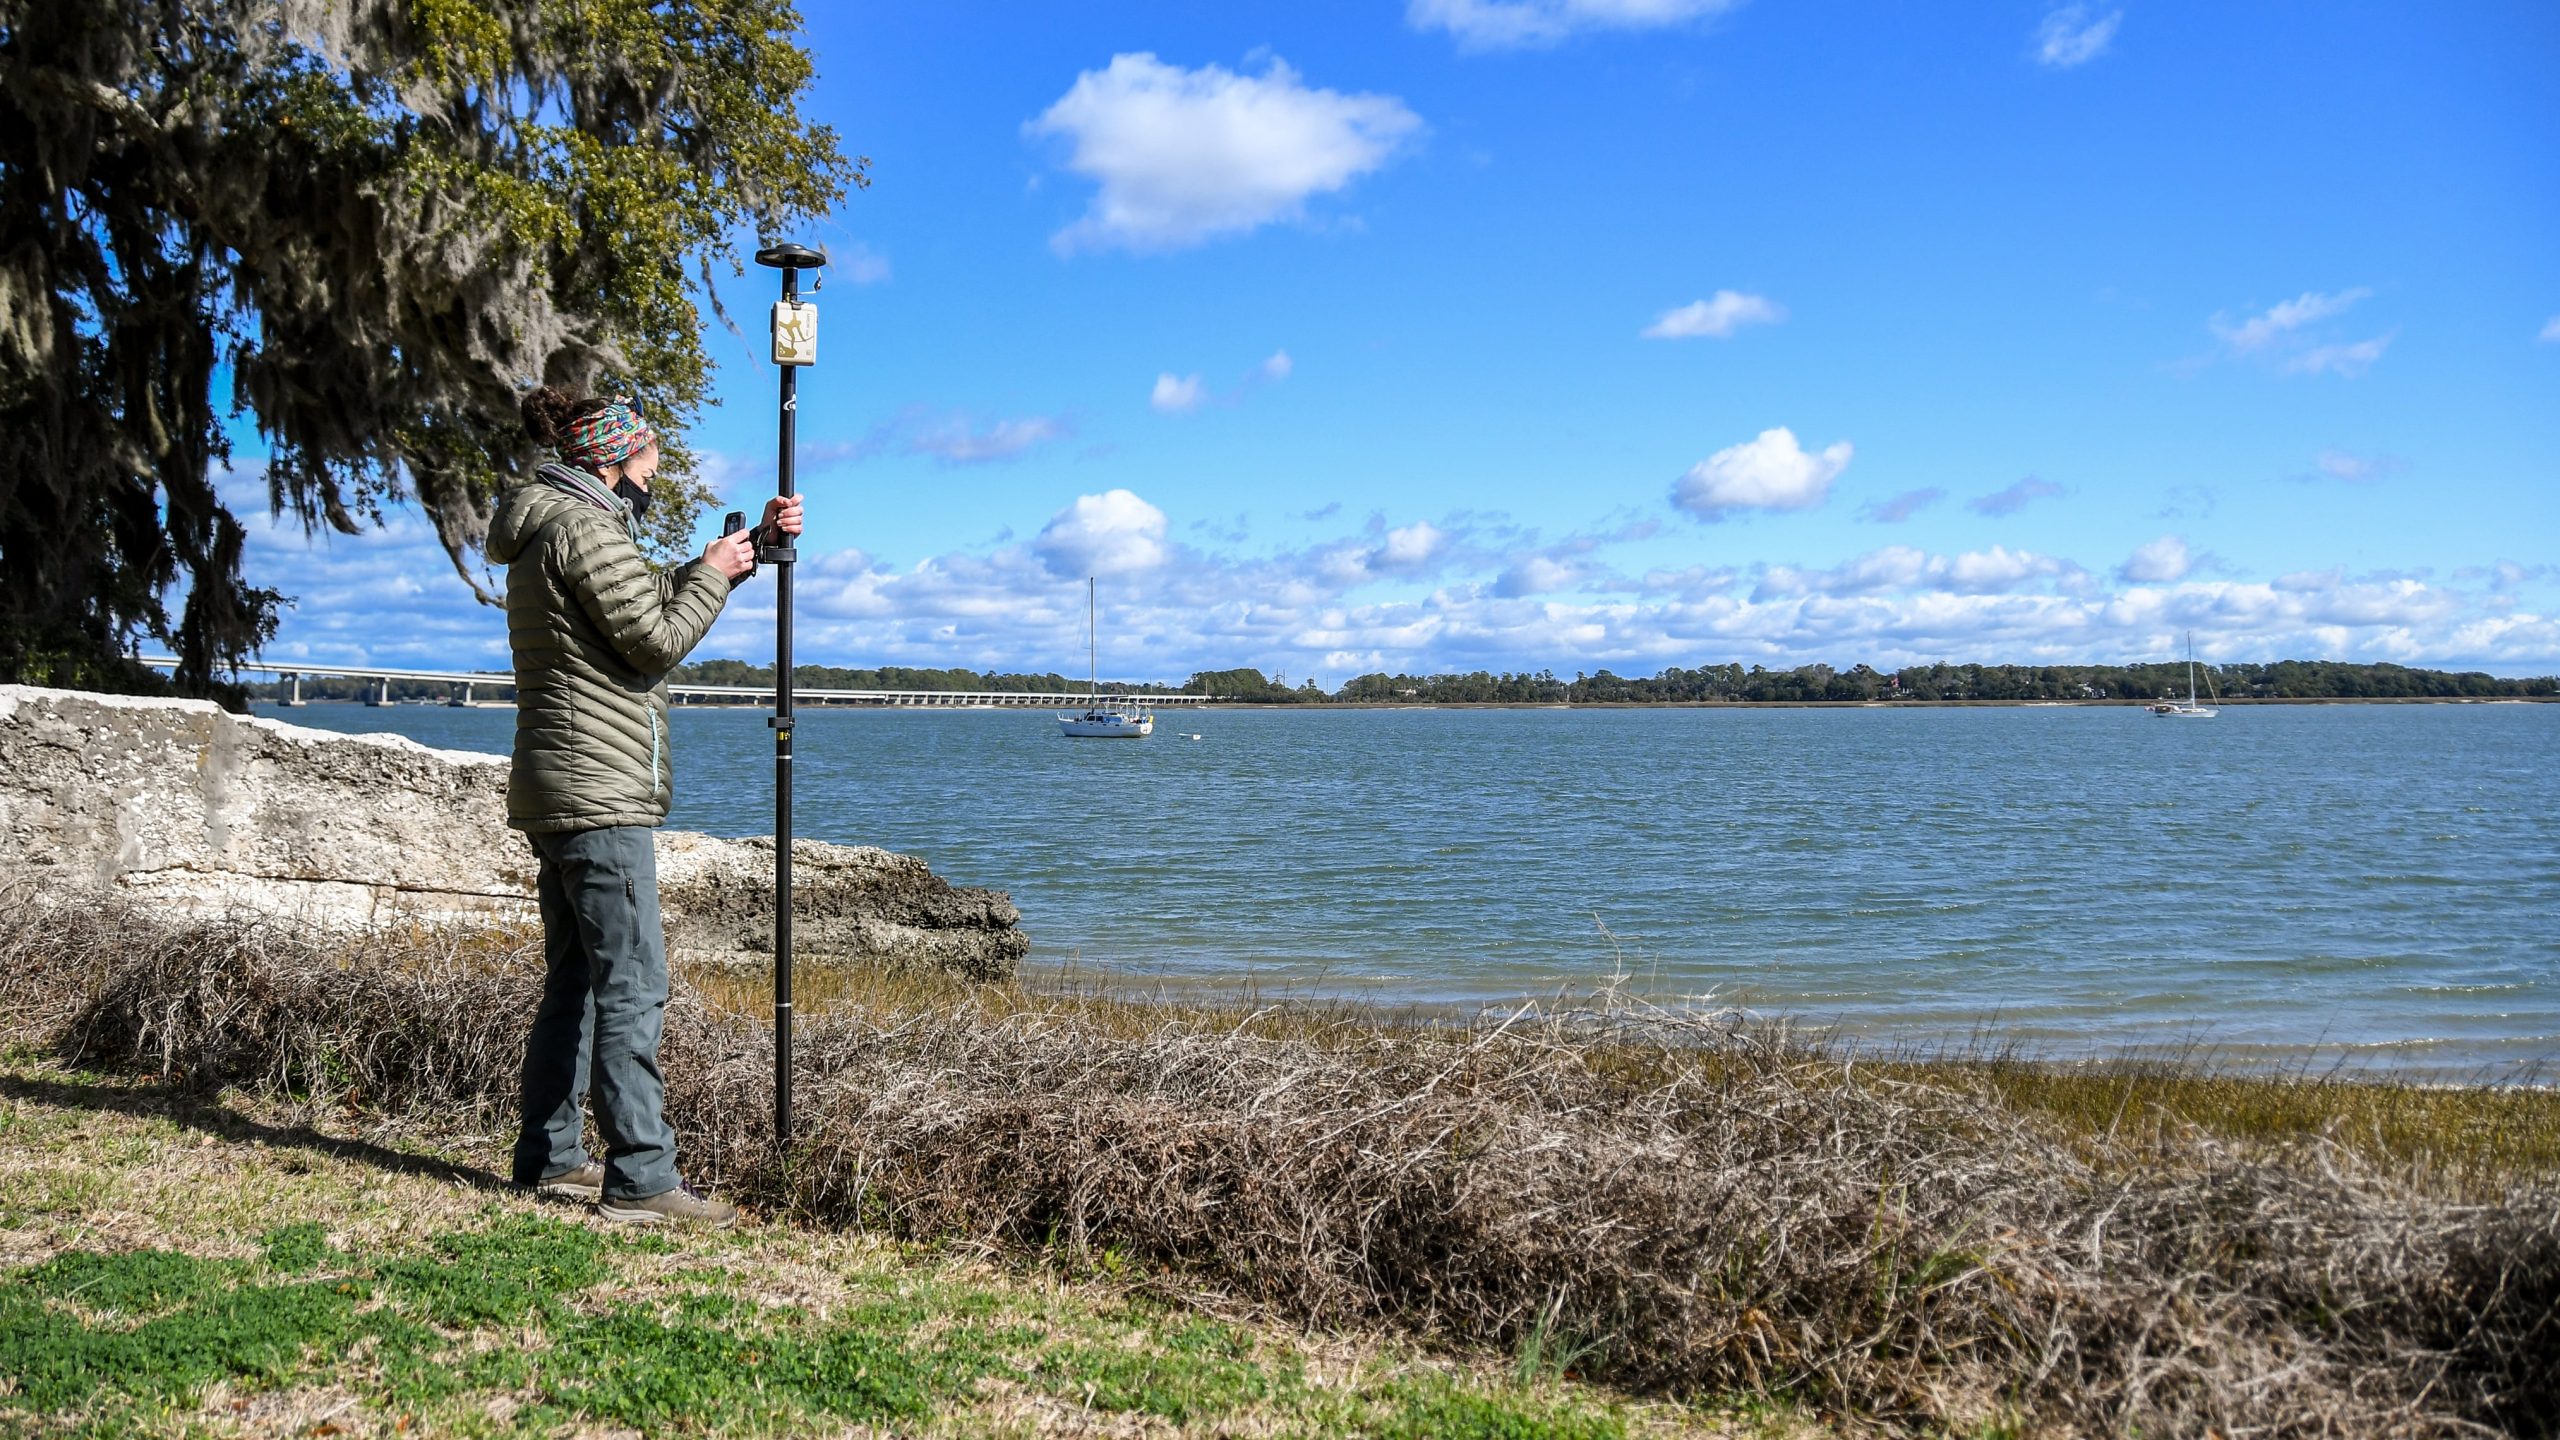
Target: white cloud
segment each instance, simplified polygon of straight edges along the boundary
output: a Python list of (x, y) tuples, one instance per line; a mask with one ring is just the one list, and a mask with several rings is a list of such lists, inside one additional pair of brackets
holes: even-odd
[[(890, 454), (929, 457), (948, 467), (1012, 461), (1042, 446), (1074, 436), (1076, 425), (1068, 415), (1014, 417), (983, 424), (965, 411), (941, 411), (913, 404), (880, 422), (858, 439), (802, 442), (799, 465), (804, 474), (869, 461)], [(771, 474), (766, 460), (718, 454), (705, 456), (704, 475), (725, 498), (740, 481)]]
[(1384, 544), (1376, 552), (1373, 563), (1375, 568), (1392, 573), (1408, 573), (1427, 566), (1440, 552), (1447, 540), (1446, 533), (1426, 521), (1417, 521), (1412, 524), (1388, 531)]
[(2058, 497), (2067, 493), (2063, 486), (2028, 475), (2004, 489), (1976, 497), (1966, 502), (1966, 508), (1984, 515), (1997, 517), (2012, 514), (2041, 499)]
[(1813, 595), (1837, 596), (1879, 593), (1910, 588), (1927, 578), (1932, 557), (1915, 547), (1887, 546), (1826, 570), (1779, 564), (1764, 567), (1752, 596), (1757, 601)]
[(1937, 578), (1946, 589), (1965, 594), (2001, 593), (2036, 580), (2075, 576), (2080, 568), (2066, 560), (2022, 550), (2013, 551), (1996, 544), (1988, 550), (1961, 554), (1953, 558)]
[(1753, 324), (1774, 324), (1785, 319), (1785, 309), (1765, 297), (1728, 290), (1718, 290), (1711, 299), (1698, 301), (1666, 311), (1641, 333), (1644, 339), (1676, 339), (1705, 337), (1728, 338), (1741, 326)]
[(1509, 598), (1546, 593), (1567, 588), (1581, 576), (1577, 567), (1546, 556), (1532, 555), (1515, 562), (1498, 576), (1494, 584), (1494, 592), (1497, 596)]
[(1150, 405), (1159, 412), (1181, 413), (1197, 409), (1206, 400), (1206, 389), (1199, 374), (1180, 377), (1167, 372), (1158, 374), (1150, 398)]
[(2037, 29), (2035, 54), (2039, 63), (2054, 68), (2070, 68), (2083, 64), (2104, 52), (2112, 40), (2123, 18), (2121, 10), (2093, 16), (2089, 5), (2070, 4), (2049, 12)]
[(1082, 496), (1053, 516), (1032, 543), (1032, 549), (1052, 575), (1063, 577), (1115, 574), (1153, 569), (1165, 563), (1169, 553), (1165, 540), (1167, 521), (1163, 512), (1127, 489), (1114, 489), (1101, 494)]
[(1062, 417), (1039, 416), (1000, 420), (985, 429), (976, 428), (965, 416), (957, 416), (924, 425), (908, 437), (905, 448), (911, 453), (930, 456), (948, 465), (971, 465), (1013, 460), (1041, 445), (1073, 435), (1073, 426)]
[(1632, 587), (1637, 593), (1650, 596), (1668, 594), (1690, 603), (1730, 591), (1741, 577), (1741, 572), (1731, 567), (1692, 565), (1675, 570), (1659, 568), (1647, 571)]
[(1603, 29), (1634, 30), (1660, 28), (1692, 22), (1732, 7), (1739, 0), (1408, 0), (1407, 21), (1415, 29), (1448, 31), (1464, 48), (1481, 50), (1534, 47), (1553, 44), (1578, 31)]
[(889, 258), (856, 241), (841, 251), (829, 250), (826, 274), (831, 278), (838, 277), (858, 287), (887, 282), (892, 277)]
[(1735, 511), (1751, 509), (1793, 510), (1817, 507), (1825, 501), (1832, 483), (1851, 461), (1854, 447), (1844, 439), (1813, 455), (1805, 452), (1790, 428), (1778, 427), (1761, 432), (1755, 439), (1724, 448), (1694, 466), (1675, 484), (1671, 497), (1674, 506), (1708, 522), (1720, 521)]
[(2544, 343), (2560, 343), (2560, 313), (2546, 320), (2539, 333), (2538, 340)]
[(2342, 314), (2373, 293), (2368, 288), (2357, 287), (2333, 294), (2308, 292), (2235, 323), (2218, 313), (2207, 324), (2232, 355), (2246, 355), (2261, 352), (2296, 332), (2316, 322)]
[(1936, 487), (1926, 487), (1902, 492), (1881, 501), (1870, 501), (1860, 506), (1859, 518), (1879, 524), (1898, 524), (1906, 522), (1913, 514), (1945, 498), (1947, 491)]
[[(2281, 373), (2357, 377), (2369, 370), (2384, 355), (2396, 331), (2355, 341), (2336, 337), (2334, 325), (2327, 338), (2316, 334), (2314, 328), (2343, 315), (2373, 294), (2368, 288), (2358, 287), (2334, 293), (2308, 292), (2236, 321), (2218, 312), (2206, 324), (2220, 344), (2220, 358), (2254, 358), (2274, 365)], [(2180, 362), (2176, 368), (2188, 372), (2211, 361), (2209, 357)]]
[(1161, 372), (1152, 389), (1150, 403), (1158, 412), (1185, 413), (1210, 404), (1229, 406), (1240, 404), (1256, 387), (1283, 382), (1293, 373), (1294, 364), (1286, 350), (1273, 353), (1247, 371), (1235, 387), (1222, 393), (1212, 393), (1200, 373), (1178, 376), (1170, 372)]
[(2328, 480), (2351, 484), (2371, 484), (2405, 470), (2408, 462), (2390, 455), (2362, 456), (2334, 448), (2321, 451), (2315, 459), (2315, 473), (2295, 478), (2303, 480)]
[(2350, 379), (2362, 375), (2381, 357), (2393, 337), (2387, 334), (2358, 342), (2317, 345), (2306, 349), (2288, 359), (2282, 367), (2288, 373), (2316, 374), (2333, 373)]
[[(774, 457), (768, 453), (750, 457), (722, 451), (696, 450), (696, 479), (709, 488), (714, 498), (726, 503), (739, 500), (753, 490), (759, 499), (774, 486)], [(825, 466), (804, 459), (803, 463), (813, 472)]]
[[(1616, 577), (1592, 559), (1606, 545), (1643, 539), (1638, 527), (1546, 545), (1522, 536), (1512, 550), (1476, 546), (1457, 516), (1392, 527), (1379, 520), (1288, 553), (1207, 552), (1171, 542), (1164, 512), (1125, 490), (1075, 498), (1027, 543), (1005, 538), (896, 563), (861, 551), (804, 549), (799, 578), (798, 646), (811, 663), (949, 665), (1082, 672), (1083, 575), (1104, 575), (1106, 671), (1179, 680), (1193, 670), (1248, 665), (1339, 680), (1354, 670), (1614, 668), (1625, 674), (1709, 663), (1920, 663), (1938, 659), (2051, 663), (2176, 655), (2188, 627), (2208, 649), (2235, 658), (2329, 657), (2548, 675), (2560, 666), (2560, 567), (2508, 562), (2465, 567), (2457, 584), (2331, 569), (2258, 582), (2180, 579), (2111, 584), (2067, 559), (1997, 546), (1951, 556), (1892, 546), (1832, 567), (1770, 565), (1751, 575), (1704, 563)], [(312, 538), (263, 517), (263, 481), (247, 474), (222, 488), (249, 524), (248, 577), (299, 596), (268, 658), (496, 669), (509, 663), (503, 612), (474, 602), (415, 513), (395, 510), (388, 531)], [(698, 658), (770, 656), (773, 588), (757, 582), (738, 592)]]
[[(1585, 574), (1575, 599), (1554, 595), (1567, 578), (1514, 558), (1478, 581), (1449, 579), (1419, 596), (1395, 592), (1411, 581), (1360, 565), (1328, 569), (1337, 549), (1365, 556), (1377, 547), (1355, 543), (1278, 557), (1221, 556), (1177, 549), (1139, 585), (1103, 586), (1126, 660), (1105, 669), (1177, 679), (1195, 670), (1246, 664), (1339, 680), (1345, 670), (1616, 668), (1623, 674), (1727, 661), (1784, 665), (1857, 659), (1888, 666), (1943, 659), (2051, 663), (2176, 655), (2189, 627), (2209, 649), (2231, 657), (2376, 659), (2543, 674), (2560, 664), (2560, 619), (2505, 596), (2406, 579), (2305, 575), (2282, 582), (2183, 581), (2112, 588), (2067, 560), (1995, 548), (1957, 557), (1885, 552), (1830, 570), (1765, 571), (1755, 591), (1737, 594), (1732, 570), (1658, 571), (1602, 594)], [(804, 562), (803, 654), (837, 663), (965, 664), (1010, 669), (1074, 668), (1081, 659), (1081, 593), (1022, 546), (983, 555), (946, 554), (899, 572), (857, 556)], [(753, 616), (725, 619), (703, 654), (762, 655), (771, 643)]]
[[(245, 460), (247, 468), (215, 476), (217, 494), (240, 520), (246, 533), (243, 569), (251, 583), (281, 589), (292, 601), (281, 616), (278, 636), (262, 652), (268, 663), (305, 660), (400, 665), (449, 670), (506, 669), (511, 662), (503, 610), (481, 604), (459, 578), (429, 523), (412, 507), (389, 509), (384, 527), (349, 537), (323, 528), (308, 536), (294, 520), (270, 516), (262, 460)], [(502, 593), (505, 573), (474, 563), (483, 585)]]
[(2119, 570), (2120, 577), (2129, 582), (2145, 584), (2175, 582), (2187, 576), (2194, 566), (2187, 542), (2178, 534), (2165, 534), (2136, 549)]
[(2490, 578), (2492, 590), (2501, 593), (2516, 590), (2528, 582), (2548, 581), (2560, 576), (2560, 565), (2544, 563), (2529, 565), (2509, 560), (2501, 560), (2488, 567), (2468, 567), (2464, 573), (2469, 578)]
[(1754, 601), (1808, 596), (1843, 597), (1929, 589), (1964, 595), (2002, 593), (2044, 581), (2076, 582), (2086, 573), (2072, 561), (2000, 546), (1953, 556), (1935, 555), (1910, 546), (1896, 545), (1874, 550), (1828, 570), (1776, 564), (1763, 567), (1753, 594)]
[(1358, 177), (1385, 166), (1421, 129), (1421, 120), (1396, 97), (1312, 88), (1277, 58), (1258, 76), (1239, 74), (1213, 64), (1192, 71), (1164, 63), (1151, 53), (1117, 54), (1103, 70), (1082, 72), (1067, 93), (1025, 128), (1026, 134), (1067, 140), (1066, 167), (1095, 181), (1098, 188), (1086, 215), (1052, 237), (1058, 250), (1117, 247), (1146, 252), (1181, 248), (1301, 216), (1310, 197), (1341, 191)]

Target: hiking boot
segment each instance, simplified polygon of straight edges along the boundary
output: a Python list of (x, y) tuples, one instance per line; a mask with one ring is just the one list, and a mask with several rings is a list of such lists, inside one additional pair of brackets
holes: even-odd
[(545, 1198), (594, 1203), (600, 1200), (605, 1171), (600, 1163), (589, 1161), (571, 1170), (542, 1179), (534, 1188), (539, 1195)]
[(698, 1195), (688, 1186), (681, 1184), (675, 1188), (646, 1198), (601, 1201), (598, 1212), (606, 1219), (624, 1223), (648, 1225), (670, 1223), (700, 1226), (713, 1229), (725, 1229), (736, 1223), (739, 1213), (735, 1205)]

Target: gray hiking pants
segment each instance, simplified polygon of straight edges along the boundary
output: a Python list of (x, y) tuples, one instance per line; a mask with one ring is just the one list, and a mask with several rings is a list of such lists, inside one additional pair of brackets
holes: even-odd
[(678, 1185), (674, 1134), (663, 1113), (664, 1084), (657, 1061), (669, 984), (651, 829), (633, 826), (531, 836), (540, 860), (538, 896), (544, 926), (547, 970), (543, 996), (530, 1033), (522, 1074), (522, 1127), (513, 1155), (514, 1180), (530, 1185), (586, 1164), (581, 1101), (592, 1093), (597, 1124), (605, 1143), (603, 1194), (607, 1200), (639, 1199), (665, 1192)]

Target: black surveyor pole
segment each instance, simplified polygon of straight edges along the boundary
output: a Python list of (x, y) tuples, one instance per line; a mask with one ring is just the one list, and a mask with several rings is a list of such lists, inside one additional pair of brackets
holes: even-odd
[[(793, 728), (792, 581), (796, 550), (789, 535), (778, 530), (756, 548), (758, 561), (775, 565), (777, 619), (775, 712), (768, 720), (776, 738), (775, 908), (775, 1136), (786, 1158), (791, 1131), (792, 1085), (792, 768)], [(795, 495), (796, 368), (815, 362), (816, 308), (799, 300), (797, 273), (824, 265), (823, 255), (799, 244), (779, 244), (757, 251), (757, 263), (782, 270), (782, 301), (773, 309), (773, 360), (780, 372), (778, 494), (785, 499)]]

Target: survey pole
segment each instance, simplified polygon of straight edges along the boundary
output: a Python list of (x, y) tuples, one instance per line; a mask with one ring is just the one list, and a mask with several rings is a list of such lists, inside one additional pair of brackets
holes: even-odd
[[(775, 1125), (776, 1148), (787, 1158), (792, 1126), (792, 977), (793, 972), (792, 829), (794, 690), (792, 642), (792, 584), (796, 550), (789, 535), (778, 530), (757, 541), (757, 561), (774, 566), (776, 593), (775, 711), (768, 721), (775, 734), (776, 817), (775, 824)], [(824, 265), (821, 253), (796, 244), (778, 244), (758, 250), (757, 263), (782, 270), (782, 298), (772, 312), (772, 349), (780, 380), (777, 494), (786, 499), (795, 494), (796, 370), (815, 361), (816, 309), (799, 297), (798, 274)]]

